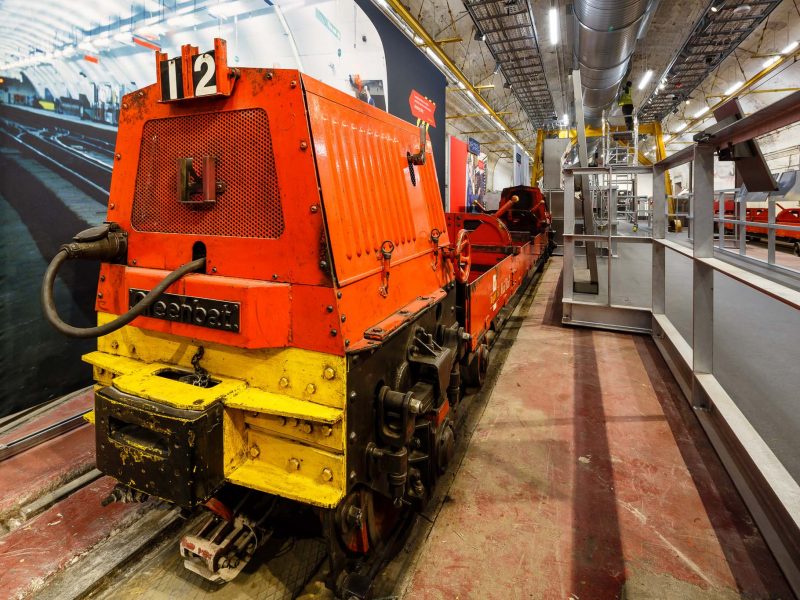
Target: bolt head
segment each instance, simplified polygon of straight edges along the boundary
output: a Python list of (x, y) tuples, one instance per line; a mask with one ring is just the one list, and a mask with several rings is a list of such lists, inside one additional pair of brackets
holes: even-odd
[(311, 424), (307, 422), (303, 422), (300, 427), (300, 429), (303, 433), (310, 434), (312, 434), (311, 433), (313, 429)]
[(289, 386), (289, 379), (286, 377), (281, 377), (278, 383), (281, 388), (285, 388)]
[(330, 380), (334, 379), (336, 374), (335, 370), (331, 367), (326, 367), (323, 372), (323, 376), (325, 380)]
[(287, 463), (287, 470), (291, 472), (292, 471), (297, 471), (299, 470), (301, 465), (300, 461), (296, 458), (290, 458)]
[(328, 482), (332, 480), (333, 479), (333, 475), (332, 470), (326, 467), (322, 469), (322, 471), (321, 476), (324, 481)]
[(302, 150), (306, 150), (308, 147), (308, 145), (306, 141), (301, 141), (300, 144), (300, 149)]
[(306, 387), (306, 392), (309, 394), (313, 394), (316, 392), (316, 388), (315, 384), (311, 383), (309, 383)]
[(422, 408), (422, 404), (420, 400), (416, 399), (411, 399), (409, 402), (409, 412), (413, 414), (419, 414)]
[(258, 447), (259, 446), (254, 445), (250, 447), (249, 452), (249, 453), (252, 458), (256, 458), (260, 455), (260, 451)]
[(315, 204), (310, 207), (310, 212), (313, 213), (317, 213), (319, 209), (318, 205)]
[(321, 429), (323, 435), (327, 437), (331, 436), (332, 434), (332, 427), (327, 425), (323, 425)]

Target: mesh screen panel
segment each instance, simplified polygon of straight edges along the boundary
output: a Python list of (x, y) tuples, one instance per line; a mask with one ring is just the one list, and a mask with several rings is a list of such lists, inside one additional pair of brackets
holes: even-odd
[[(267, 115), (263, 109), (247, 109), (152, 120), (145, 123), (139, 160), (132, 214), (132, 225), (137, 231), (256, 238), (279, 238), (285, 228)], [(201, 178), (203, 156), (216, 156), (216, 180), (224, 183), (225, 192), (217, 195), (216, 204), (201, 208), (184, 205), (178, 200), (178, 159), (192, 157), (195, 170)]]

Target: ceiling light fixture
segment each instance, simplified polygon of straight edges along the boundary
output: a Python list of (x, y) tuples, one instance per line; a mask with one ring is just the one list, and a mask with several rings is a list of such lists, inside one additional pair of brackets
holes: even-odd
[(795, 50), (800, 44), (800, 42), (796, 41), (795, 41), (791, 43), (781, 51), (781, 54), (787, 54)]
[(730, 95), (734, 93), (745, 84), (744, 83), (743, 81), (739, 81), (726, 90), (726, 95)]
[(474, 40), (476, 41), (480, 41), (485, 42), (486, 38), (486, 35), (476, 28), (476, 30), (474, 36)]
[(712, 13), (713, 12), (715, 13), (719, 11), (718, 7), (712, 5), (710, 9)]
[(764, 69), (768, 68), (780, 60), (780, 56), (776, 55), (769, 58), (764, 62), (762, 66), (763, 68)]
[(709, 107), (705, 107), (702, 109), (694, 114), (694, 118), (699, 118), (701, 117), (709, 111)]
[(653, 69), (648, 69), (644, 74), (641, 79), (638, 86), (638, 90), (643, 90), (646, 86), (652, 77), (654, 73)]
[(550, 41), (551, 45), (557, 45), (559, 41), (559, 28), (558, 9), (554, 7), (549, 10), (549, 15)]
[(676, 133), (679, 132), (683, 131), (687, 126), (687, 124), (686, 123), (682, 123), (675, 129)]

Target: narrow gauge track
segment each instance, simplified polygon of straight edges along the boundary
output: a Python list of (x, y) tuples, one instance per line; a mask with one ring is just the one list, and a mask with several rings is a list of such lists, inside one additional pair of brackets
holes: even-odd
[[(230, 600), (243, 600), (251, 598), (329, 600), (333, 597), (322, 582), (326, 574), (325, 545), (313, 532), (299, 530), (300, 517), (282, 518), (283, 525), (237, 578), (223, 588), (185, 570), (178, 552), (180, 538), (196, 530), (207, 514), (203, 511), (183, 511), (152, 499), (144, 503), (100, 505), (114, 483), (95, 469), (91, 455), (54, 488), (24, 500), (12, 513), (0, 511), (0, 568), (18, 563), (18, 555), (35, 553), (41, 532), (59, 528), (63, 519), (75, 519), (69, 530), (73, 536), (81, 530), (83, 520), (105, 521), (105, 537), (87, 541), (87, 547), (75, 551), (31, 588), (22, 586), (13, 597), (43, 599), (121, 599), (147, 597), (167, 598), (175, 594), (188, 594), (194, 598), (223, 594)], [(483, 389), (466, 397), (457, 418), (464, 424), (463, 435), (457, 441), (454, 459), (441, 487), (406, 537), (398, 540), (398, 553), (385, 564), (375, 565), (377, 596), (394, 594), (413, 565), (418, 544), (426, 536), (446, 498), (447, 492), (516, 334), (515, 311), (523, 311), (530, 303), (539, 277), (536, 273), (499, 317), (506, 323), (496, 340), (494, 357)], [(83, 421), (83, 415), (91, 406), (91, 387), (0, 420), (0, 443), (20, 451), (4, 457), (0, 445), (0, 484), (5, 484), (4, 471), (70, 436), (91, 432), (91, 426)], [(24, 547), (24, 538), (33, 538), (33, 548)], [(0, 584), (10, 591), (16, 589), (3, 583), (0, 576)], [(47, 433), (60, 429), (55, 438)], [(38, 560), (36, 555), (28, 557), (30, 562)], [(8, 495), (16, 491), (6, 488)]]
[(0, 132), (38, 160), (42, 162), (96, 200), (102, 203), (107, 203), (110, 186), (113, 158), (113, 148), (109, 148), (109, 144), (102, 140), (95, 140), (57, 128), (37, 127), (21, 124), (6, 118), (0, 124)]

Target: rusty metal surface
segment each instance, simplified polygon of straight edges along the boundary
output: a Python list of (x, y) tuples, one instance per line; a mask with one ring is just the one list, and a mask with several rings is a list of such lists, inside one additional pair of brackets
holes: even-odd
[[(398, 590), (407, 598), (714, 598), (793, 598), (790, 590), (723, 468), (655, 348), (646, 337), (561, 328), (557, 297), (560, 260), (553, 259), (520, 330), (445, 502), (406, 582)], [(546, 373), (533, 383), (530, 372)]]
[(92, 596), (93, 600), (120, 600), (146, 598), (154, 600), (221, 598), (228, 600), (290, 600), (296, 596), (318, 568), (325, 555), (325, 545), (319, 539), (305, 539), (291, 540), (274, 538), (256, 552), (254, 558), (233, 581), (223, 585), (215, 584), (185, 569), (178, 548), (177, 540), (172, 540), (150, 555), (130, 573), (117, 580), (112, 579), (102, 589)]

